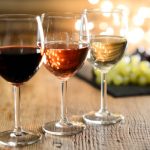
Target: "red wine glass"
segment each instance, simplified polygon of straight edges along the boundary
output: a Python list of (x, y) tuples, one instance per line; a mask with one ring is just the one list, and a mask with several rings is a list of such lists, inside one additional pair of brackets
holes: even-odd
[(55, 135), (72, 135), (80, 132), (86, 127), (83, 123), (75, 121), (69, 121), (69, 120), (66, 113), (67, 111), (66, 107), (67, 89), (67, 83), (68, 79), (75, 75), (76, 72), (80, 69), (83, 64), (88, 52), (88, 43), (87, 36), (85, 37), (82, 35), (86, 34), (86, 30), (85, 26), (83, 27), (82, 19), (80, 14), (66, 13), (56, 14), (58, 13), (47, 13), (43, 18), (43, 27), (45, 35), (45, 48), (43, 53), (44, 57), (44, 61), (43, 61), (46, 68), (61, 81), (61, 116), (59, 121), (55, 121), (49, 122), (44, 124), (43, 129), (45, 133), (49, 133)]
[(0, 73), (1, 77), (5, 79), (8, 82), (12, 84), (13, 88), (14, 100), (15, 122), (13, 130), (5, 131), (0, 133), (0, 144), (11, 147), (22, 146), (32, 144), (40, 140), (41, 139), (41, 135), (37, 133), (26, 131), (22, 128), (20, 120), (20, 86), (32, 78), (33, 76), (38, 70), (41, 64), (42, 56), (40, 52), (40, 47), (43, 48), (43, 44), (39, 47), (38, 43), (43, 43), (44, 38), (43, 33), (41, 20), (39, 16), (32, 15), (28, 14), (8, 14), (4, 15), (0, 15), (0, 34), (1, 32), (0, 39)]

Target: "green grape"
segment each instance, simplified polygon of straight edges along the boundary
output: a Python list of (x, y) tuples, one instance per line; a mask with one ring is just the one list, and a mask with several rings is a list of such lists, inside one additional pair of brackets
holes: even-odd
[(130, 60), (131, 59), (127, 56), (124, 56), (117, 64), (113, 69), (117, 72), (120, 73), (124, 72), (122, 71), (124, 68), (125, 67), (129, 64)]
[(94, 68), (95, 80), (97, 84), (100, 84), (101, 82), (101, 74), (99, 69)]
[(148, 70), (143, 73), (145, 74), (141, 73), (141, 74), (145, 76), (147, 79), (147, 84), (150, 84), (150, 69), (148, 69)]
[(112, 75), (108, 73), (107, 78), (107, 82), (109, 85), (112, 81), (113, 77)]
[(147, 72), (148, 69), (149, 71), (150, 67), (150, 63), (147, 61), (141, 61), (140, 65), (139, 63), (139, 68), (142, 73), (146, 74)]
[(138, 66), (137, 65), (133, 67), (131, 67), (131, 72), (136, 75), (139, 76), (140, 75), (140, 71)]
[(122, 84), (123, 83), (123, 79), (122, 76), (121, 76), (117, 74), (116, 75), (114, 79), (113, 77), (113, 83), (118, 86)]
[(94, 69), (94, 73), (96, 76), (100, 76), (100, 70), (95, 68)]
[(120, 74), (125, 77), (130, 75), (131, 71), (131, 65), (127, 64), (127, 65), (123, 67), (120, 71)]
[(131, 65), (135, 65), (134, 66), (139, 64), (141, 60), (141, 58), (139, 54), (137, 54), (132, 56), (131, 57), (131, 62), (130, 60)]
[(109, 84), (113, 82), (113, 77), (114, 79), (117, 73), (115, 69), (116, 68), (114, 68), (110, 70), (107, 75), (107, 83)]
[[(141, 59), (140, 55), (136, 54), (129, 57), (130, 56), (125, 56), (109, 71), (107, 75), (107, 82), (108, 84), (121, 85), (126, 85), (131, 84), (142, 85), (150, 84), (150, 63), (147, 61), (141, 61)], [(99, 70), (97, 69), (95, 69), (94, 72), (96, 76), (96, 81), (99, 85), (101, 81), (101, 75)]]
[(138, 84), (143, 86), (147, 84), (147, 80), (146, 77), (142, 76), (141, 75), (138, 79)]
[(140, 55), (135, 55), (131, 57), (131, 67), (132, 65), (131, 69), (131, 73), (130, 77), (131, 83), (141, 85), (146, 85), (148, 82), (147, 76), (146, 75), (149, 69), (150, 69), (150, 65), (148, 61), (141, 61)]
[(123, 83), (124, 85), (128, 85), (130, 81), (130, 80), (129, 76), (125, 76), (123, 79)]
[(138, 78), (137, 74), (133, 73), (131, 73), (130, 76), (130, 82), (134, 84), (138, 83), (137, 82), (137, 78)]
[(100, 84), (101, 82), (101, 78), (96, 77), (95, 81), (96, 81), (97, 84)]

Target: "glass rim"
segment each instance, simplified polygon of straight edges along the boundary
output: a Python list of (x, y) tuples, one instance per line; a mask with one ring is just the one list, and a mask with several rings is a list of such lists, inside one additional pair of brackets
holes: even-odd
[(124, 10), (117, 8), (115, 8), (110, 10), (106, 10), (98, 8), (93, 8), (95, 9), (84, 9), (83, 12), (86, 13), (109, 13), (107, 14), (114, 13), (123, 13), (124, 11)]
[(0, 14), (0, 20), (6, 21), (11, 20), (9, 21), (23, 20), (30, 20), (35, 19), (40, 15), (28, 14)]
[(69, 18), (67, 19), (72, 18), (81, 17), (82, 13), (80, 12), (44, 12), (46, 13), (42, 13), (42, 17), (45, 17), (49, 19), (52, 18)]

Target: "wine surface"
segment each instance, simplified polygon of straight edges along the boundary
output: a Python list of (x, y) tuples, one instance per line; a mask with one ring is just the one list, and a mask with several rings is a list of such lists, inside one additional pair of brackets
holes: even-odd
[(86, 57), (88, 50), (88, 49), (87, 45), (70, 44), (66, 45), (65, 43), (57, 42), (50, 42), (46, 44), (45, 45), (45, 53), (46, 59), (44, 62), (45, 65), (47, 69), (51, 72), (56, 76), (61, 79), (66, 79), (74, 75), (76, 72), (82, 65)]
[(35, 73), (38, 70), (42, 57), (40, 53), (40, 49), (38, 47), (22, 46), (3, 46), (5, 47), (0, 47), (0, 74), (3, 78), (9, 82), (16, 84), (19, 84), (29, 80)]
[(89, 61), (96, 67), (104, 71), (106, 71), (108, 70), (121, 59), (123, 55), (127, 44), (127, 40), (125, 38), (117, 36), (98, 36), (96, 37), (91, 39), (90, 50), (91, 48)]

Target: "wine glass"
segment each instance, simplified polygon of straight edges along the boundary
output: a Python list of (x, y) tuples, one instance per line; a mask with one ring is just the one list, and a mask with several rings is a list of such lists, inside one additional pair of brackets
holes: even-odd
[(101, 72), (101, 101), (100, 110), (96, 112), (91, 112), (87, 114), (83, 115), (83, 117), (84, 121), (88, 124), (101, 124), (105, 125), (114, 124), (122, 120), (124, 120), (124, 116), (120, 114), (115, 114), (108, 111), (107, 106), (106, 99), (107, 101), (107, 85), (106, 76), (109, 71), (122, 57), (125, 51), (126, 45), (127, 45), (127, 41), (125, 37), (127, 28), (127, 20), (126, 16), (123, 12), (123, 11), (115, 9), (116, 10), (106, 11), (98, 9), (94, 9), (92, 10), (84, 10), (83, 14), (87, 20), (88, 24), (89, 33), (90, 47), (90, 51), (89, 55), (88, 60), (91, 64)]
[[(66, 103), (67, 93), (67, 80), (75, 74), (81, 67), (82, 66), (87, 55), (89, 46), (88, 41), (86, 38), (84, 38), (83, 34), (86, 34), (86, 31), (80, 18), (81, 18), (80, 14), (66, 13), (48, 13), (44, 15), (43, 16), (43, 27), (45, 36), (44, 51), (43, 53), (44, 57), (44, 64), (47, 69), (61, 81), (61, 114), (60, 119), (59, 121), (55, 121), (49, 122), (44, 124), (43, 129), (44, 133), (49, 133), (55, 135), (72, 135), (80, 132), (86, 127), (83, 123), (75, 121), (69, 121), (67, 115)], [(81, 28), (80, 30), (80, 26), (81, 24)]]
[(0, 133), (0, 144), (11, 147), (22, 146), (32, 144), (40, 140), (42, 135), (28, 131), (23, 130), (21, 125), (20, 118), (20, 86), (25, 82), (32, 78), (32, 76), (36, 73), (40, 66), (42, 61), (42, 56), (40, 52), (40, 47), (44, 49), (43, 44), (39, 45), (44, 39), (44, 35), (43, 33), (41, 20), (39, 16), (27, 14), (6, 14), (4, 15), (0, 15), (0, 70), (0, 74), (6, 81), (11, 83), (13, 87), (14, 103), (15, 119), (14, 130), (5, 131)]

